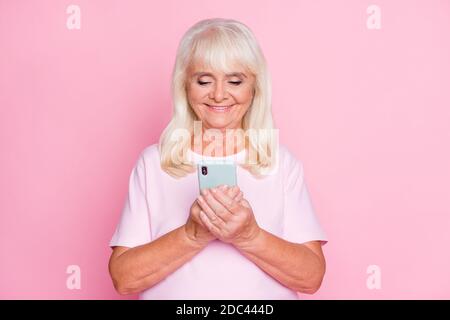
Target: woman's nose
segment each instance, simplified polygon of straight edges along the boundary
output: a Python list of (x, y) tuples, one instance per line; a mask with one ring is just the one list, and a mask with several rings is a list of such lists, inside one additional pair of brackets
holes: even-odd
[(212, 99), (213, 99), (217, 102), (219, 102), (223, 100), (226, 94), (225, 88), (222, 82), (216, 82), (211, 91), (210, 94), (209, 98)]

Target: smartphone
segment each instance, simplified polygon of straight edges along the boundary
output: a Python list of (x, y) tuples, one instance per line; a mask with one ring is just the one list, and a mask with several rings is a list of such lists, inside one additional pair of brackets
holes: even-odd
[(212, 188), (220, 185), (224, 185), (233, 186), (237, 185), (236, 170), (236, 165), (233, 163), (213, 163), (203, 162), (198, 164), (198, 175), (199, 187), (200, 191), (207, 188)]

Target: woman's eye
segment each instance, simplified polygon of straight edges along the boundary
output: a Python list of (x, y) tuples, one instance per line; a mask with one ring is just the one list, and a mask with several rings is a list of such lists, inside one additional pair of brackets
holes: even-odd
[[(239, 85), (243, 82), (241, 81), (229, 81), (230, 84), (237, 85)], [(204, 85), (208, 84), (211, 82), (197, 81), (198, 84), (203, 86)]]

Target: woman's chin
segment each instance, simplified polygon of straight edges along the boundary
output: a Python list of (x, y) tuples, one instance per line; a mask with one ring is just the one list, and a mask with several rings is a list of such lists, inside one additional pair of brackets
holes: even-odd
[(230, 121), (226, 121), (228, 120), (224, 118), (222, 119), (211, 119), (207, 121), (204, 121), (202, 122), (206, 124), (206, 127), (214, 129), (221, 129), (226, 128), (230, 125)]

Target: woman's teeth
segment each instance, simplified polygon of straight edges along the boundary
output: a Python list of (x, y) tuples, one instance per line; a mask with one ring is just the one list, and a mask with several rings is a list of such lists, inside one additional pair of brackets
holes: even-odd
[(226, 106), (219, 106), (207, 105), (208, 107), (214, 111), (219, 112), (226, 112), (234, 105)]

